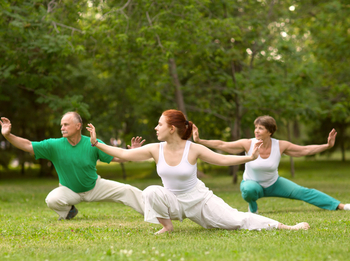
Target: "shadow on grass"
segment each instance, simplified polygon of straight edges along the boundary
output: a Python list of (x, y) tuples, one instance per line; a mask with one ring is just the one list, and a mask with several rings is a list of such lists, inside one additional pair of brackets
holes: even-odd
[(314, 213), (319, 212), (326, 211), (328, 210), (318, 209), (304, 209), (306, 210), (300, 209), (284, 209), (282, 210), (277, 210), (269, 211), (259, 212), (258, 214), (262, 215), (267, 214), (271, 214), (288, 213)]

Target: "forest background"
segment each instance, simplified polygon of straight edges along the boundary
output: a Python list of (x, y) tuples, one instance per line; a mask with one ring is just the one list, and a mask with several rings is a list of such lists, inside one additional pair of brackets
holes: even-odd
[[(9, 118), (12, 123), (12, 133), (33, 141), (61, 137), (59, 124), (62, 115), (67, 111), (77, 111), (83, 118), (84, 123), (92, 122), (96, 126), (99, 137), (108, 144), (111, 137), (117, 138), (123, 147), (134, 136), (142, 136), (149, 142), (157, 141), (154, 129), (163, 110), (174, 108), (182, 110), (199, 128), (202, 138), (230, 140), (253, 137), (253, 121), (258, 116), (267, 114), (276, 118), (278, 126), (276, 138), (283, 138), (299, 144), (326, 143), (328, 134), (333, 127), (338, 131), (336, 146), (329, 152), (340, 151), (342, 160), (346, 161), (346, 151), (350, 146), (350, 3), (346, 0), (307, 0), (303, 1), (295, 0), (222, 0), (218, 1), (200, 0), (164, 0), (160, 1), (132, 0), (116, 1), (112, 0), (86, 1), (59, 0), (43, 1), (16, 1), (0, 0), (0, 115)], [(24, 176), (26, 162), (33, 161), (33, 157), (13, 147), (0, 135), (0, 176), (7, 171), (12, 160), (17, 158)], [(39, 177), (54, 176), (54, 168), (46, 160), (40, 160)], [(232, 168), (231, 173), (235, 182), (237, 169)]]

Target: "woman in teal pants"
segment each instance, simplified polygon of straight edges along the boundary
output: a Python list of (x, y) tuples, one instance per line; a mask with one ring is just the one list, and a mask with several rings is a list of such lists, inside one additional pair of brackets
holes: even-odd
[(327, 144), (300, 146), (287, 141), (274, 139), (272, 136), (277, 128), (275, 120), (270, 116), (260, 116), (254, 121), (255, 129), (255, 138), (251, 139), (242, 139), (231, 142), (226, 142), (218, 140), (205, 140), (199, 138), (198, 128), (194, 125), (193, 132), (193, 137), (194, 141), (208, 147), (221, 150), (233, 154), (237, 154), (245, 151), (246, 155), (250, 155), (252, 149), (257, 141), (262, 140), (263, 144), (260, 149), (260, 156), (255, 160), (245, 164), (245, 169), (240, 187), (243, 199), (249, 203), (249, 212), (257, 213), (258, 207), (256, 202), (259, 198), (266, 197), (280, 197), (301, 200), (326, 210), (350, 210), (350, 204), (344, 204), (328, 195), (315, 189), (311, 189), (300, 186), (289, 180), (278, 175), (278, 167), (282, 153), (294, 157), (298, 157), (317, 154), (334, 146), (335, 140), (337, 134), (334, 128), (329, 134)]

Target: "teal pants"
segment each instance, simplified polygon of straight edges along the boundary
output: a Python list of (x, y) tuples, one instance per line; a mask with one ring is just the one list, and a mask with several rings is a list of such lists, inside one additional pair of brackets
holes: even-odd
[(269, 187), (263, 188), (258, 182), (249, 180), (247, 181), (242, 180), (240, 187), (243, 199), (249, 203), (249, 207), (251, 212), (256, 212), (258, 208), (256, 201), (260, 198), (267, 197), (278, 197), (294, 199), (301, 200), (308, 203), (316, 206), (323, 209), (332, 210), (336, 210), (340, 202), (328, 195), (315, 189), (311, 189), (300, 186), (293, 182), (289, 180), (282, 177), (279, 177), (275, 183)]

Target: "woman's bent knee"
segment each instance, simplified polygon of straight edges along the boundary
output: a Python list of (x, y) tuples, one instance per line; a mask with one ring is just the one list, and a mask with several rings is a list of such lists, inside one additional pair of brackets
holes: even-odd
[(261, 197), (263, 196), (263, 190), (261, 186), (258, 182), (252, 181), (242, 181), (240, 188), (243, 199), (248, 202), (257, 200)]
[(242, 198), (246, 201), (248, 201), (248, 202), (252, 200), (253, 200), (253, 195), (252, 191), (244, 189), (244, 190), (241, 191)]
[(163, 187), (156, 185), (152, 185), (148, 187), (142, 191), (143, 198), (144, 197), (148, 198), (152, 198), (156, 195), (157, 195), (162, 192)]
[(259, 199), (259, 193), (255, 187), (251, 186), (242, 186), (241, 189), (242, 198), (246, 201), (248, 201), (246, 202), (255, 201)]

